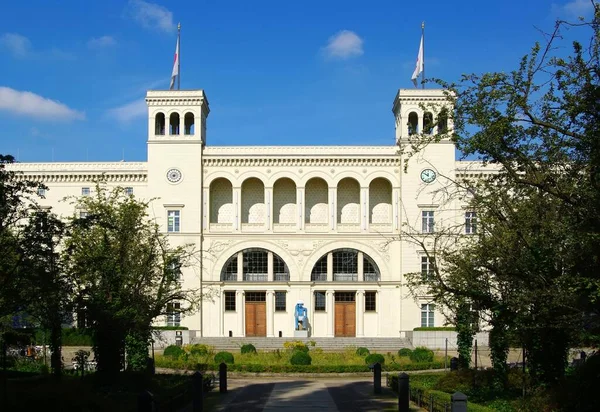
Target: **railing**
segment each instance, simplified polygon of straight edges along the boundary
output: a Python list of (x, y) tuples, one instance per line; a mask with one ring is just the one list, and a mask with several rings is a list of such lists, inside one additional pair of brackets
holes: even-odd
[(337, 232), (344, 233), (349, 233), (360, 232), (360, 224), (358, 223), (349, 223), (341, 224), (343, 223), (338, 223), (336, 227), (337, 228)]
[(334, 273), (333, 277), (334, 281), (345, 282), (356, 282), (358, 279), (358, 274), (339, 273), (337, 274)]
[(281, 233), (290, 232), (295, 232), (297, 229), (297, 224), (295, 223), (274, 223), (273, 226), (273, 232)]
[(304, 227), (306, 232), (320, 233), (327, 232), (329, 231), (328, 227), (329, 227), (327, 223), (305, 223)]
[(266, 224), (262, 223), (242, 223), (241, 228), (242, 228), (242, 232), (262, 232), (266, 230)]
[(222, 281), (237, 281), (237, 273), (224, 273), (222, 277)]
[(274, 281), (288, 281), (290, 280), (290, 276), (289, 273), (275, 273), (274, 276)]
[(323, 281), (327, 281), (327, 274), (325, 273), (317, 273), (315, 274), (311, 274), (311, 281), (319, 281), (319, 282)]
[(209, 228), (210, 232), (231, 232), (233, 228), (233, 224), (231, 223), (210, 223)]
[(245, 273), (243, 276), (243, 280), (249, 282), (264, 282), (268, 281), (268, 274), (264, 273), (265, 274)]
[(379, 275), (376, 273), (364, 273), (364, 281), (367, 282), (376, 282), (380, 280)]
[(391, 232), (392, 230), (392, 224), (371, 224), (373, 223), (369, 224), (369, 231), (372, 232)]

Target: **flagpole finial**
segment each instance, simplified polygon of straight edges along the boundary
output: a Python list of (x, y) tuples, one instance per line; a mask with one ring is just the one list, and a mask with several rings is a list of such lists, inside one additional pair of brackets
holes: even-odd
[(179, 32), (181, 29), (181, 25), (182, 24), (178, 23), (178, 28), (177, 26)]
[(423, 20), (422, 23), (421, 27), (423, 30), (425, 26), (425, 22)]

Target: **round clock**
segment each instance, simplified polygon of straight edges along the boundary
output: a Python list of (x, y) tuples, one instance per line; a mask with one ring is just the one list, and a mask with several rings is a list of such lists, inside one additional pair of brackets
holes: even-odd
[(176, 183), (180, 181), (182, 178), (182, 174), (179, 169), (174, 168), (167, 170), (167, 174), (166, 176), (168, 181), (172, 183)]
[(434, 170), (430, 169), (424, 169), (421, 173), (421, 180), (426, 183), (432, 183), (436, 178), (436, 173)]

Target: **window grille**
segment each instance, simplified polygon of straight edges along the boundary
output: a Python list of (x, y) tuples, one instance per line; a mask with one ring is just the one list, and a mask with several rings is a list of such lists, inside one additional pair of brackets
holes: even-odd
[(477, 230), (477, 219), (476, 212), (470, 211), (469, 212), (465, 212), (465, 233), (468, 234), (475, 234)]
[(225, 311), (235, 311), (236, 309), (236, 293), (232, 291), (226, 291), (225, 293), (224, 291), (225, 305)]
[(435, 305), (433, 304), (422, 304), (421, 307), (421, 327), (434, 327), (434, 313)]
[(312, 270), (311, 277), (311, 281), (326, 281), (327, 279), (327, 255), (325, 255), (316, 263)]
[(422, 211), (422, 233), (433, 233), (434, 231), (434, 211)]
[(326, 297), (325, 292), (322, 292), (318, 291), (314, 293), (315, 301), (315, 311), (325, 311), (326, 309)]
[(376, 311), (376, 292), (365, 292), (365, 311)]
[(286, 292), (275, 292), (275, 311), (286, 311)]
[(167, 213), (168, 219), (167, 228), (167, 232), (180, 232), (180, 211), (178, 210), (169, 210)]

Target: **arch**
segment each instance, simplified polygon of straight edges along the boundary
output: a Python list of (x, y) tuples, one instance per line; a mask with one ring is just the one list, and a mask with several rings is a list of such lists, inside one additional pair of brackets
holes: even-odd
[(195, 117), (193, 113), (191, 112), (187, 112), (184, 116), (184, 134), (187, 135), (194, 135), (195, 133)]
[(180, 121), (180, 116), (178, 112), (174, 112), (170, 114), (169, 119), (169, 134), (172, 135), (179, 135)]
[[(339, 248), (329, 252), (319, 258), (311, 270), (311, 281), (323, 281), (327, 280), (327, 273), (332, 273), (332, 281), (355, 282), (362, 278), (365, 282), (379, 281), (381, 277), (379, 268), (373, 259), (367, 254), (357, 249), (349, 248)], [(331, 258), (328, 257), (331, 253)]]
[(344, 178), (337, 184), (337, 224), (360, 224), (360, 186), (357, 180), (352, 178)]
[[(283, 259), (275, 253), (267, 249), (254, 247), (241, 250), (235, 253), (229, 257), (221, 269), (220, 281), (227, 281), (265, 282), (268, 282), (270, 275), (269, 254), (272, 254), (273, 263), (272, 272), (272, 277), (273, 281), (289, 281), (290, 275), (289, 268)], [(241, 272), (242, 275), (241, 280), (238, 275)], [(241, 269), (239, 266), (240, 262), (242, 265)]]
[(447, 133), (448, 131), (448, 112), (447, 108), (443, 107), (440, 111), (438, 116), (437, 123), (438, 130), (437, 133), (442, 134)]
[(231, 182), (225, 178), (218, 178), (210, 183), (210, 223), (232, 224), (234, 219), (233, 191)]
[(273, 187), (273, 224), (292, 224), (296, 222), (297, 209), (296, 184), (289, 178), (281, 178), (276, 181)]
[(434, 127), (433, 114), (430, 112), (425, 112), (423, 118), (423, 131), (424, 133), (429, 135), (433, 133)]
[(241, 224), (255, 223), (264, 224), (266, 220), (265, 193), (263, 182), (259, 179), (254, 177), (245, 180), (242, 184), (241, 192), (242, 202), (242, 217)]
[(418, 134), (419, 132), (419, 121), (418, 114), (414, 111), (409, 113), (408, 118), (408, 123), (407, 123), (409, 131), (409, 135)]
[(371, 181), (369, 188), (369, 224), (392, 224), (392, 186), (389, 180), (380, 177)]
[(328, 186), (325, 180), (321, 178), (316, 177), (307, 181), (305, 188), (305, 223), (312, 224), (328, 224), (329, 221), (328, 216)]
[(165, 133), (166, 120), (165, 119), (165, 114), (161, 112), (158, 112), (155, 116), (155, 135), (164, 135)]

